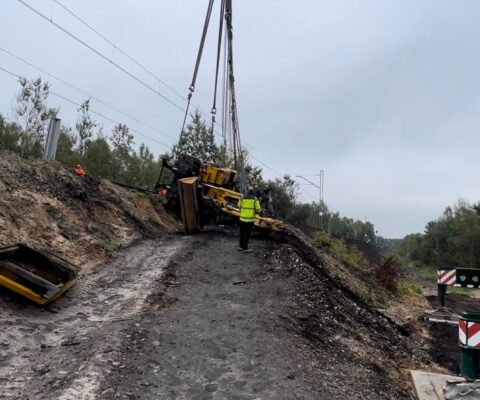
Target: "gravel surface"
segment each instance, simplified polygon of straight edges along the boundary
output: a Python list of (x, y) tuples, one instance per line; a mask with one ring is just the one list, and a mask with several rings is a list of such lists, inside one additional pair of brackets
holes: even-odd
[(412, 399), (399, 370), (410, 349), (407, 340), (394, 325), (325, 276), (291, 246), (253, 239), (253, 253), (243, 254), (238, 251), (236, 233), (227, 229), (223, 231), (216, 229), (193, 237), (168, 236), (155, 240), (148, 240), (121, 251), (107, 265), (86, 268), (81, 280), (66, 296), (45, 310), (26, 303), (17, 297), (0, 293), (0, 323), (9, 328), (0, 332), (0, 398), (13, 399), (328, 399)]

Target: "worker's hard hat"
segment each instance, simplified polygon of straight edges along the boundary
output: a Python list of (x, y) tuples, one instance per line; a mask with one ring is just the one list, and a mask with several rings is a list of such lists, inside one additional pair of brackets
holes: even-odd
[(80, 164), (78, 164), (77, 163), (76, 168), (81, 168)]

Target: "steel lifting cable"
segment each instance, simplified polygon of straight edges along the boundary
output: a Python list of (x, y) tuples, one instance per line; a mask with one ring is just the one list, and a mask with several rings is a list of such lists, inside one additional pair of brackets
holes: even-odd
[[(235, 88), (235, 82), (233, 68), (233, 49), (232, 42), (233, 36), (232, 13), (232, 0), (221, 0), (221, 8), (217, 49), (217, 53), (214, 94), (212, 112), (212, 133), (214, 128), (216, 111), (216, 106), (218, 83), (222, 46), (222, 38), (225, 24), (227, 28), (224, 33), (226, 37), (225, 42), (226, 54), (225, 59), (226, 69), (225, 86), (227, 100), (230, 104), (232, 137), (235, 169), (240, 170), (240, 187), (242, 192), (245, 192), (246, 188), (244, 165), (244, 156), (241, 144), (238, 119)], [(189, 88), (188, 100), (182, 127), (182, 134), (184, 131), (192, 96), (195, 90), (195, 86), (208, 29), (214, 3), (214, 0), (210, 0), (208, 7), (196, 62), (191, 84)]]
[(52, 0), (52, 10), (55, 3), (63, 9), (74, 18), (86, 27), (119, 52), (152, 77), (178, 96), (181, 100), (186, 101), (186, 99), (176, 90), (161, 79), (150, 70), (119, 47), (108, 38), (97, 30), (60, 1), (61, 0)]
[[(228, 83), (227, 76), (228, 78), (227, 71), (227, 47), (226, 30), (224, 30), (223, 58), (222, 63), (223, 72), (222, 83), (222, 125), (221, 123), (222, 131), (222, 137), (224, 149), (225, 153), (228, 147), (227, 140), (227, 133), (228, 127), (227, 129), (228, 113)], [(229, 137), (230, 140), (230, 134)]]
[(231, 109), (233, 136), (234, 146), (237, 148), (234, 150), (241, 152), (241, 146), (239, 134), (238, 116), (236, 99), (235, 82), (234, 72), (233, 65), (233, 47), (232, 43), (233, 39), (232, 11), (231, 6), (231, 0), (227, 0), (227, 9), (225, 15), (226, 22), (227, 28), (228, 50), (228, 57), (227, 61), (228, 65), (228, 81), (230, 93)]
[(232, 147), (234, 162), (234, 168), (238, 170), (237, 144), (236, 135), (236, 117), (235, 112), (236, 112), (234, 88), (233, 65), (232, 44), (233, 32), (231, 16), (232, 6), (231, 0), (226, 0), (225, 18), (227, 29), (226, 28), (227, 54), (226, 53), (227, 58), (226, 62), (227, 66), (227, 89), (230, 93), (229, 99), (230, 105), (232, 136)]
[[(229, 86), (231, 97), (231, 115), (232, 119), (233, 141), (234, 158), (235, 164), (235, 169), (240, 170), (240, 188), (242, 192), (246, 192), (246, 180), (244, 168), (244, 156), (240, 136), (237, 105), (236, 101), (235, 82), (233, 66), (233, 47), (232, 43), (233, 39), (232, 8), (232, 0), (225, 0), (226, 2), (225, 18), (226, 22), (228, 38), (228, 52)], [(238, 158), (236, 157), (238, 152)]]
[(224, 17), (225, 9), (225, 0), (221, 1), (220, 13), (219, 28), (217, 48), (216, 70), (215, 75), (214, 92), (212, 110), (211, 109), (212, 119), (212, 126), (211, 128), (213, 133), (216, 119), (216, 111), (217, 113), (216, 105), (217, 97), (218, 81), (220, 65), (221, 56), (222, 48), (223, 26)]
[(208, 28), (211, 16), (214, 3), (214, 0), (209, 0), (209, 2), (205, 19), (203, 30), (198, 52), (194, 71), (191, 84), (189, 88), (189, 93), (187, 99), (187, 104), (183, 121), (181, 133), (182, 134), (185, 128), (186, 120), (188, 115), (189, 109), (191, 102), (192, 96), (195, 90), (195, 86), (197, 77), (205, 43), (206, 37), (208, 32)]

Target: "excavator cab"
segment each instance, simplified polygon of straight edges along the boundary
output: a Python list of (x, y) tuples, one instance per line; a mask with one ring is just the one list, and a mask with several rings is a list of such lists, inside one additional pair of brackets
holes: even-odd
[[(157, 191), (162, 191), (166, 200), (167, 205), (179, 215), (180, 215), (180, 203), (179, 198), (180, 194), (179, 189), (179, 180), (186, 178), (198, 177), (201, 169), (201, 161), (194, 157), (184, 154), (179, 155), (174, 164), (171, 164), (169, 160), (165, 157), (162, 157), (162, 165), (155, 189)], [(168, 179), (168, 183), (164, 181)]]

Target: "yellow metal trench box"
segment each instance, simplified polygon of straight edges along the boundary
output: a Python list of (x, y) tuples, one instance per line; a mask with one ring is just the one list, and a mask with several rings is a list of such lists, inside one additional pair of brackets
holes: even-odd
[(36, 303), (42, 305), (47, 304), (55, 300), (59, 297), (74, 284), (78, 274), (78, 268), (67, 261), (46, 251), (38, 251), (22, 244), (18, 244), (12, 246), (0, 248), (0, 285), (27, 298)]

